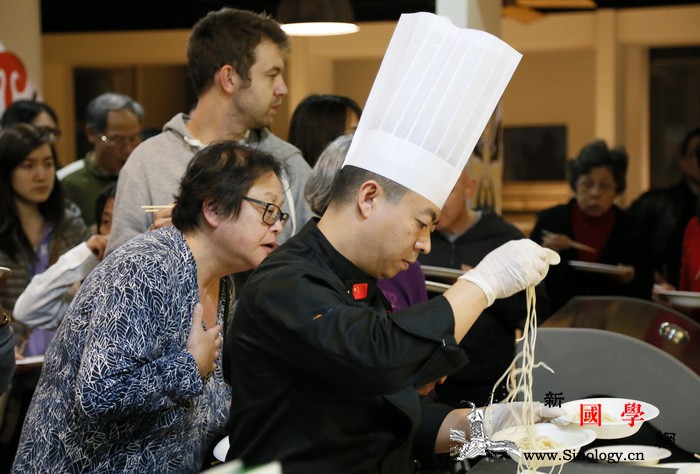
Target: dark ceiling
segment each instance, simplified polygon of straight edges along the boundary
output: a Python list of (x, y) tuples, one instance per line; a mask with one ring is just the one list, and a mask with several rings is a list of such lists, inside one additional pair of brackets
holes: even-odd
[[(41, 0), (42, 18), (42, 32), (47, 33), (62, 32), (172, 29), (190, 28), (197, 20), (209, 11), (228, 6), (274, 14), (278, 0), (109, 0), (105, 1), (75, 0)], [(435, 12), (435, 0), (351, 0), (357, 21), (396, 21), (402, 13), (422, 11)], [(695, 4), (700, 2), (684, 0), (677, 1), (629, 0), (597, 0), (598, 8), (637, 8), (641, 7)], [(552, 10), (542, 10), (546, 13), (557, 14)]]

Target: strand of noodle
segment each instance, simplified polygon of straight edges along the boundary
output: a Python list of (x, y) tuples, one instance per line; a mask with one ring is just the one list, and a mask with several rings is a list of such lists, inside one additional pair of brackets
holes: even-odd
[[(523, 404), (522, 416), (510, 408), (511, 415), (515, 420), (517, 426), (525, 426), (526, 443), (531, 446), (537, 446), (537, 440), (534, 434), (535, 415), (532, 394), (533, 378), (532, 373), (534, 368), (543, 367), (553, 372), (544, 362), (535, 362), (534, 355), (537, 333), (536, 296), (534, 287), (527, 287), (526, 292), (526, 318), (522, 338), (522, 351), (516, 355), (512, 364), (497, 381), (492, 390), (489, 404), (493, 404), (494, 393), (500, 384), (507, 378), (513, 377), (515, 380), (510, 379), (508, 385), (508, 392), (502, 403), (515, 402), (521, 395)], [(537, 460), (531, 460), (527, 467), (523, 462), (525, 456), (520, 456), (517, 473), (522, 473), (524, 466), (534, 471), (539, 467)], [(552, 466), (549, 472), (552, 474), (557, 466)], [(562, 470), (564, 464), (560, 464), (558, 472)]]

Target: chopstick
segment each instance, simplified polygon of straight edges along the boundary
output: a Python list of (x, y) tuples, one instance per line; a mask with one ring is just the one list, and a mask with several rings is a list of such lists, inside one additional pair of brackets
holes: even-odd
[[(594, 248), (576, 241), (571, 240), (570, 245), (574, 248), (593, 253), (597, 252)], [(545, 230), (543, 230), (542, 233), (545, 236), (549, 236), (554, 234), (553, 232)]]
[(175, 206), (172, 204), (169, 204), (165, 205), (145, 205), (139, 206), (147, 213), (153, 213), (157, 212), (162, 209), (172, 208)]

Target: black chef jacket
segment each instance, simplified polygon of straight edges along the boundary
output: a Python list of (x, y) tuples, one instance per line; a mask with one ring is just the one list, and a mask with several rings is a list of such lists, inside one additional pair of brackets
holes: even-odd
[(454, 316), (448, 302), (443, 296), (394, 314), (388, 314), (389, 304), (376, 286), (376, 282), (336, 251), (318, 229), (315, 221), (310, 221), (299, 233), (265, 259), (243, 288), (231, 323), (227, 329), (224, 345), (225, 370), (233, 389), (229, 428), (230, 446), (227, 459), (242, 459), (247, 467), (280, 459), (285, 473), (413, 473), (413, 459), (420, 453), (433, 452), (437, 432), (450, 407), (429, 402), (417, 395), (415, 388), (456, 370), (468, 361), (454, 338)]

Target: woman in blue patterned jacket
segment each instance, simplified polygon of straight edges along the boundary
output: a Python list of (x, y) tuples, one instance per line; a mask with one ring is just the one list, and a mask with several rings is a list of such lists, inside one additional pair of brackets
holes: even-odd
[(277, 246), (276, 239), (288, 217), (280, 211), (284, 193), (280, 183), (281, 165), (272, 156), (227, 141), (207, 146), (193, 158), (182, 180), (172, 215), (173, 226), (139, 235), (112, 252), (85, 280), (47, 352), (43, 372), (27, 416), (14, 466), (14, 472), (199, 472), (213, 443), (225, 435), (230, 399), (230, 387), (224, 382), (221, 366), (222, 323), (232, 309), (233, 287), (228, 275), (254, 268)]

